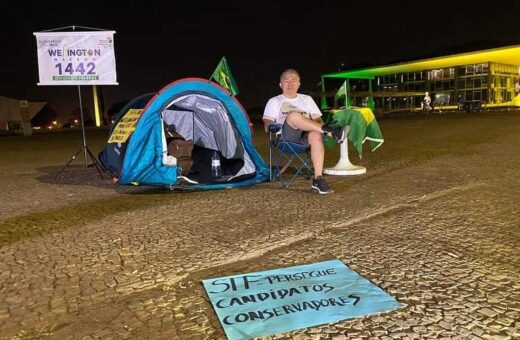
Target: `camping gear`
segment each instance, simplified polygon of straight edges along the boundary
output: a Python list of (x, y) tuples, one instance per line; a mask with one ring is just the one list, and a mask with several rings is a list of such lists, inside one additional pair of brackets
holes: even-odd
[[(218, 189), (249, 185), (269, 180), (269, 172), (262, 158), (255, 148), (252, 142), (251, 123), (242, 105), (223, 88), (217, 84), (201, 78), (186, 78), (174, 82), (166, 86), (144, 104), (143, 96), (129, 103), (126, 112), (119, 115), (106, 146), (100, 154), (99, 159), (112, 176), (117, 177), (119, 184), (150, 185), (166, 186), (177, 188), (206, 189)], [(176, 146), (167, 147), (172, 134), (178, 135), (188, 144), (193, 143), (190, 162), (186, 162), (187, 148), (181, 156), (172, 151)], [(217, 177), (212, 176), (212, 155), (217, 152), (220, 162), (221, 175)]]
[[(288, 188), (296, 178), (300, 175), (309, 180), (313, 174), (313, 171), (309, 154), (310, 150), (310, 146), (297, 143), (286, 140), (282, 132), (282, 124), (276, 123), (272, 123), (268, 126), (269, 134), (269, 166), (271, 170), (270, 177), (270, 181), (279, 180), (281, 188)], [(294, 172), (283, 175), (291, 168)]]
[(179, 167), (179, 171), (183, 176), (187, 176), (193, 164), (192, 155), (194, 144), (192, 140), (186, 140), (181, 136), (177, 137), (167, 138), (167, 147), (168, 155), (175, 157), (177, 166)]

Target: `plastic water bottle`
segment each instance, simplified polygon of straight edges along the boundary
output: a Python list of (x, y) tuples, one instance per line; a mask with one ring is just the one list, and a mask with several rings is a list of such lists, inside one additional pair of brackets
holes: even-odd
[(211, 159), (212, 175), (212, 177), (217, 178), (221, 177), (221, 166), (220, 159), (219, 155), (217, 151), (214, 151)]

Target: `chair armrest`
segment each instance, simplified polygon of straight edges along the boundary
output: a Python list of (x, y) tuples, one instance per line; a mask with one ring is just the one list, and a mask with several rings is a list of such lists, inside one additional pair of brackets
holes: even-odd
[(271, 123), (268, 127), (268, 131), (272, 133), (276, 133), (280, 131), (282, 127), (282, 124), (278, 123)]

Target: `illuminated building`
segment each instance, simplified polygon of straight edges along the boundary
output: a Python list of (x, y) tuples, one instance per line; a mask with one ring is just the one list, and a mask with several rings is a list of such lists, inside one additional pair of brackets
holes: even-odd
[[(511, 46), (400, 63), (391, 65), (341, 71), (322, 75), (322, 91), (330, 96), (330, 92), (325, 92), (328, 83), (333, 79), (346, 80), (347, 106), (368, 106), (380, 113), (396, 111), (416, 111), (420, 109), (425, 92), (429, 92), (436, 110), (460, 109), (464, 103), (477, 103), (484, 108), (498, 107), (503, 108), (520, 107), (520, 45)], [(331, 99), (327, 98), (327, 102), (330, 107)]]

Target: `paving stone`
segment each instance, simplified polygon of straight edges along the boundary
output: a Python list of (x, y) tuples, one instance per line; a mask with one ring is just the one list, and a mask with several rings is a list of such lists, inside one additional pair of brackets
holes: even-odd
[[(32, 174), (24, 177), (10, 175), (5, 161), (0, 162), (0, 185), (7, 194), (0, 195), (0, 223), (19, 217), (21, 221), (32, 221), (53, 230), (0, 245), (0, 328), (5, 338), (40, 338), (54, 326), (52, 337), (59, 339), (225, 339), (225, 335), (201, 284), (202, 279), (277, 268), (337, 258), (400, 300), (406, 306), (391, 312), (275, 335), (268, 339), (519, 339), (520, 299), (520, 249), (518, 198), (520, 194), (520, 161), (518, 154), (520, 119), (516, 116), (487, 114), (484, 121), (467, 117), (449, 119), (450, 129), (439, 129), (439, 118), (401, 121), (384, 120), (384, 131), (394, 131), (390, 144), (361, 160), (370, 170), (365, 177), (328, 176), (336, 193), (323, 198), (309, 192), (307, 181), (297, 181), (287, 190), (280, 190), (276, 183), (265, 183), (241, 189), (191, 193), (151, 192), (141, 195), (128, 194), (129, 188), (115, 187), (87, 172), (88, 183), (70, 178), (71, 183), (42, 180), (36, 163)], [(95, 206), (117, 207), (100, 218), (89, 219), (77, 224), (69, 222), (72, 211), (85, 211)], [(394, 136), (405, 136), (420, 128), (425, 132), (405, 142)], [(501, 164), (500, 176), (496, 176), (496, 164)], [(67, 227), (52, 229), (61, 224)]]

